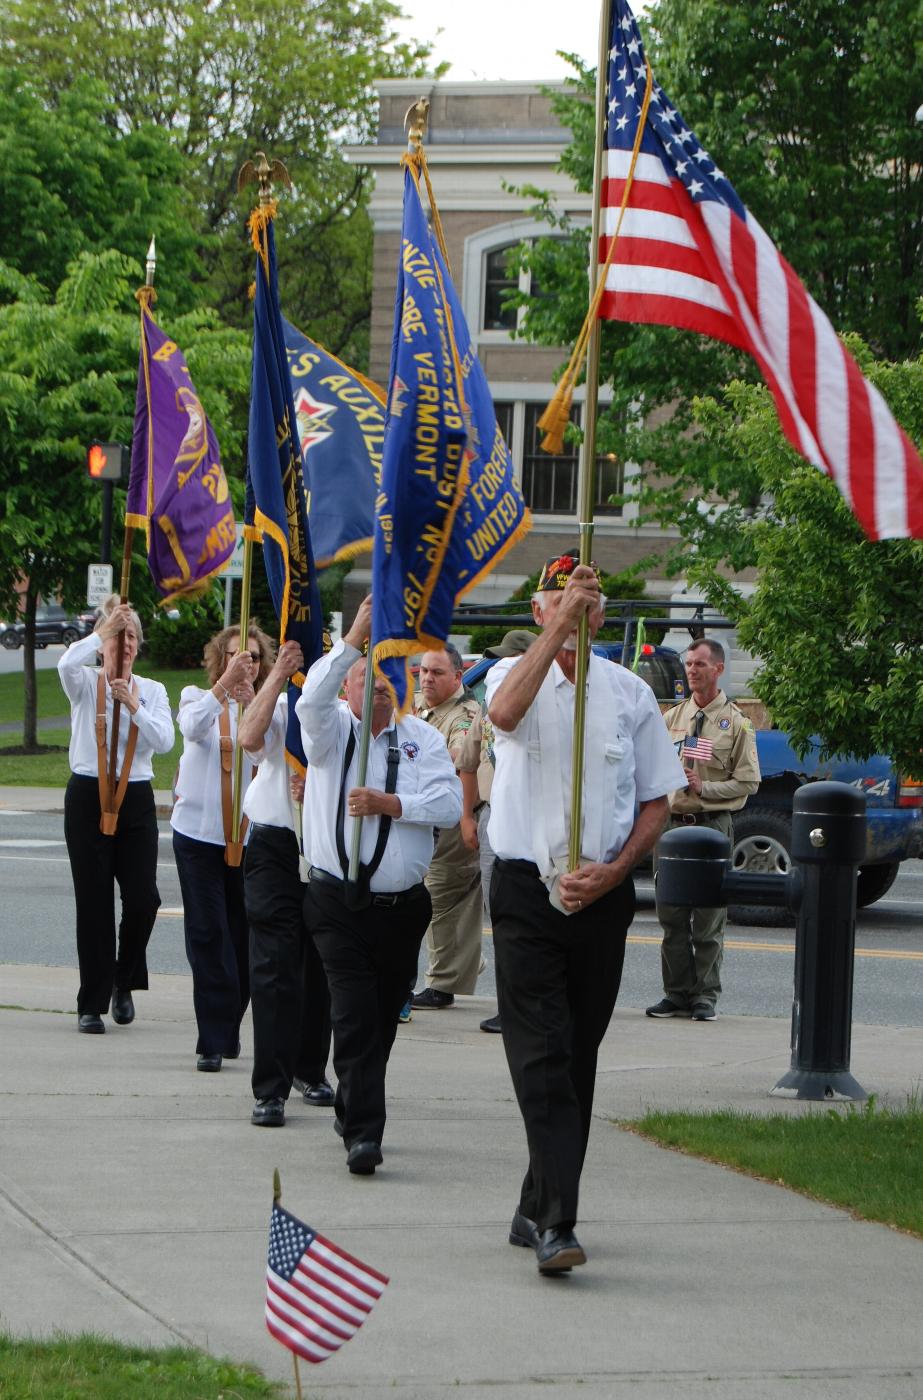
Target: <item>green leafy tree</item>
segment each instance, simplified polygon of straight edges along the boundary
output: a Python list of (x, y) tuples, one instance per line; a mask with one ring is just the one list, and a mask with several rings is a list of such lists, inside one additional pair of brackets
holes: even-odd
[[(714, 521), (700, 514), (696, 526), (688, 525), (691, 550), (686, 572), (715, 605), (737, 621), (740, 643), (760, 655), (762, 663), (752, 682), (755, 693), (767, 704), (777, 725), (791, 732), (796, 749), (804, 750), (811, 735), (820, 735), (825, 753), (890, 754), (900, 770), (923, 777), (923, 615), (919, 589), (923, 576), (923, 541), (905, 540), (868, 541), (833, 482), (797, 455), (782, 435), (770, 395), (764, 387), (735, 382), (717, 398), (704, 398), (694, 406), (703, 441), (744, 480), (754, 480), (766, 496), (755, 513), (732, 501)], [(851, 336), (849, 344), (865, 373), (891, 401), (912, 438), (923, 441), (923, 358), (897, 364), (875, 361), (861, 341)], [(749, 602), (742, 599), (722, 574), (723, 541), (733, 534), (739, 558), (760, 571), (756, 590)]]
[[(36, 749), (34, 641), (36, 599), (60, 597), (65, 606), (75, 607), (85, 599), (86, 565), (98, 559), (102, 497), (100, 486), (86, 475), (85, 452), (92, 438), (130, 443), (136, 384), (139, 328), (137, 316), (126, 310), (142, 274), (139, 265), (112, 249), (102, 254), (82, 253), (70, 266), (52, 301), (37, 282), (0, 263), (0, 289), (16, 297), (0, 307), (0, 589), (0, 612), (14, 614), (25, 582), (24, 748)], [(171, 321), (170, 330), (185, 350), (192, 375), (224, 449), (243, 457), (243, 446), (235, 426), (235, 401), (244, 402), (249, 386), (250, 349), (246, 335), (221, 326), (214, 316), (200, 310)], [(132, 578), (132, 597), (144, 615), (153, 609), (154, 596), (140, 537)], [(125, 496), (116, 488), (115, 549), (117, 553)], [(241, 481), (231, 485), (242, 496)]]
[(65, 100), (78, 67), (107, 86), (113, 126), (132, 132), (153, 126), (169, 134), (185, 158), (209, 300), (236, 324), (250, 324), (247, 290), (254, 271), (243, 224), (256, 191), (236, 195), (236, 173), (257, 148), (287, 164), (296, 189), (282, 200), (277, 228), (281, 280), (287, 315), (344, 357), (364, 364), (370, 300), (371, 234), (367, 212), (369, 171), (349, 164), (341, 150), (347, 141), (367, 141), (374, 131), (373, 79), (423, 73), (428, 48), (396, 39), (394, 23), (401, 11), (388, 0), (310, 0), (294, 6), (281, 0), (227, 0), (205, 7), (196, 0), (0, 0), (0, 42), (53, 109)]

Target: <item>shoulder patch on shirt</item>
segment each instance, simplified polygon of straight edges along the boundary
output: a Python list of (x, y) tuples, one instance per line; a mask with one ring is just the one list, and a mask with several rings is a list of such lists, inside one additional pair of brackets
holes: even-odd
[(742, 720), (742, 728), (747, 732), (754, 732), (754, 727), (752, 721), (748, 718), (744, 717)]
[(401, 751), (410, 762), (415, 762), (420, 754), (420, 747), (416, 742), (409, 740), (404, 740), (400, 746)]

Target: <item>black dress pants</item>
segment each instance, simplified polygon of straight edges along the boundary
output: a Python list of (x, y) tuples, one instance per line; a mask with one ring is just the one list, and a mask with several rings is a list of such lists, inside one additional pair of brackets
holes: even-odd
[(198, 1029), (197, 1054), (235, 1056), (238, 1052), (240, 1023), (249, 1001), (248, 929), (244, 897), (242, 867), (228, 866), (224, 860), (224, 846), (195, 840), (173, 830), (173, 846), (183, 900), (186, 951), (193, 977), (193, 998)]
[(330, 993), (334, 1065), (338, 1081), (335, 1111), (344, 1128), (344, 1146), (366, 1141), (381, 1143), (385, 1124), (385, 1073), (401, 1010), (417, 966), (420, 946), (431, 916), (431, 899), (422, 883), (393, 907), (374, 905), (361, 911), (348, 911), (337, 888), (314, 881), (307, 886), (304, 899), (305, 921), (314, 938), (327, 978)]
[(325, 1077), (330, 1045), (329, 995), (321, 959), (305, 927), (303, 915), (304, 885), (299, 876), (299, 849), (295, 833), (286, 828), (252, 824), (244, 865), (244, 885), (250, 936), (250, 991), (254, 1032), (253, 1097), (288, 1099), (294, 1074), (308, 1083), (317, 1083)]
[(529, 1165), (521, 1189), (520, 1210), (542, 1230), (557, 1225), (572, 1227), (577, 1218), (579, 1183), (590, 1132), (598, 1049), (610, 1021), (619, 988), (628, 928), (634, 913), (634, 886), (630, 879), (582, 911), (567, 917), (551, 906), (545, 885), (520, 863), (495, 861), (490, 893), (500, 1015), (507, 1058), (528, 1141)]
[[(108, 1010), (113, 989), (127, 990), (148, 989), (146, 949), (161, 901), (156, 884), (158, 829), (151, 782), (143, 780), (128, 783), (114, 836), (104, 836), (99, 829), (100, 811), (98, 779), (72, 774), (65, 793), (64, 830), (76, 898), (76, 935), (80, 982), (77, 1014), (102, 1014)], [(114, 883), (120, 888), (121, 910), (117, 946), (114, 907)]]

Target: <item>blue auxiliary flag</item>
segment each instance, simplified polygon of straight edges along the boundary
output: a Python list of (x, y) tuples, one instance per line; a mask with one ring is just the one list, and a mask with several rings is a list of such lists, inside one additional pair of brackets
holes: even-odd
[(479, 582), (530, 527), (530, 518), (515, 478), (511, 455), (499, 429), (485, 374), (472, 348), (468, 329), (441, 250), (422, 207), (417, 156), (405, 160), (403, 219), (389, 385), (389, 400), (380, 489), (377, 495), (372, 577), (374, 657), (376, 668), (390, 686), (398, 713), (406, 712), (412, 700), (410, 656), (428, 648), (440, 648), (448, 637), (456, 599)]
[[(251, 219), (257, 249), (252, 374), (248, 445), (248, 509), (244, 524), (262, 534), (263, 555), (270, 590), (280, 626), (280, 641), (293, 640), (301, 644), (307, 669), (323, 652), (323, 618), (307, 517), (300, 450), (295, 431), (295, 415), (279, 301), (272, 215), (257, 209)], [(300, 672), (289, 687), (289, 727), (286, 748), (294, 764), (304, 769), (305, 760), (293, 707), (304, 677)]]
[(380, 479), (385, 426), (385, 391), (303, 334), (282, 317), (303, 468), (309, 521), (317, 569), (372, 549), (374, 506)]

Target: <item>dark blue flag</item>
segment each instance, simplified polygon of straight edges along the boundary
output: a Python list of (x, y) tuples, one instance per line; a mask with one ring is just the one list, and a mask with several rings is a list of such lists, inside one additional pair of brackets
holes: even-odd
[(282, 319), (303, 468), (309, 521), (317, 568), (323, 568), (335, 561), (349, 559), (372, 548), (374, 505), (380, 478), (385, 426), (385, 396), (383, 390)]
[(477, 584), (531, 525), (515, 476), (510, 452), (500, 432), (485, 375), (476, 356), (448, 268), (424, 212), (419, 191), (417, 158), (406, 158), (403, 219), (389, 385), (389, 400), (380, 489), (376, 501), (372, 594), (375, 667), (390, 685), (398, 713), (406, 712), (412, 700), (410, 657), (424, 649), (441, 647), (448, 636), (456, 598)]
[[(323, 651), (323, 619), (308, 525), (299, 446), (279, 301), (272, 215), (258, 209), (251, 218), (258, 249), (254, 309), (254, 333), (248, 445), (248, 493), (253, 499), (252, 523), (248, 509), (246, 523), (261, 532), (265, 568), (280, 627), (280, 641), (293, 640), (301, 644), (307, 669)], [(293, 706), (304, 678), (300, 672), (289, 689), (289, 729), (286, 747), (292, 761), (303, 769), (305, 760)]]

